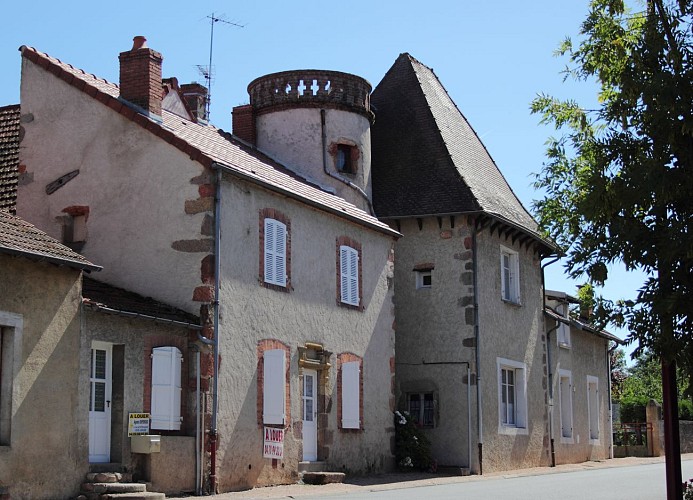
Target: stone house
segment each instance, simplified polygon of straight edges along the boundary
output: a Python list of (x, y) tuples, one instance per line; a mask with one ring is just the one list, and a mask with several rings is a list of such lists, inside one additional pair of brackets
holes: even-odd
[[(111, 450), (90, 459), (152, 476), (157, 468), (188, 467), (195, 478), (194, 489), (223, 491), (297, 480), (299, 469), (319, 466), (355, 473), (388, 469), (392, 460), (394, 365), (393, 245), (400, 234), (370, 213), (370, 84), (356, 76), (333, 72), (268, 75), (251, 83), (251, 105), (234, 112), (234, 124), (248, 132), (240, 139), (208, 124), (204, 112), (204, 88), (161, 78), (162, 56), (136, 37), (133, 48), (120, 54), (120, 87), (32, 48), (22, 47), (21, 119), (22, 131), (16, 212), (104, 267), (97, 282), (85, 281), (85, 343), (81, 355), (83, 373), (91, 355), (111, 360), (109, 390), (114, 398), (109, 427), (92, 433), (88, 445)], [(156, 347), (168, 347), (170, 372), (166, 382), (174, 402), (152, 433), (162, 435), (161, 452), (155, 457), (132, 457), (125, 427), (127, 413), (151, 411), (154, 423), (155, 367), (149, 357)], [(87, 407), (90, 382), (83, 375), (77, 400)], [(286, 122), (298, 133), (286, 136)], [(191, 448), (188, 437), (201, 437)], [(296, 92), (303, 81), (310, 88)], [(192, 361), (199, 350), (199, 365)]]
[(589, 460), (601, 460), (613, 457), (610, 373), (610, 348), (623, 343), (620, 339), (605, 331), (593, 327), (590, 323), (588, 311), (571, 312), (569, 308), (580, 304), (576, 298), (563, 292), (546, 290), (547, 346), (547, 356), (549, 368), (549, 410), (550, 424), (549, 429), (553, 464), (574, 463)]
[(557, 253), (556, 246), (541, 236), (536, 223), (519, 201), (470, 124), (456, 106), (432, 70), (408, 54), (402, 53), (374, 90), (371, 99), (378, 116), (373, 129), (372, 169), (374, 208), (379, 217), (404, 235), (396, 246), (395, 278), (397, 330), (396, 375), (398, 408), (410, 412), (432, 442), (432, 454), (440, 464), (481, 472), (548, 465), (550, 461), (549, 436), (547, 349), (543, 309), (543, 282), (542, 259)]

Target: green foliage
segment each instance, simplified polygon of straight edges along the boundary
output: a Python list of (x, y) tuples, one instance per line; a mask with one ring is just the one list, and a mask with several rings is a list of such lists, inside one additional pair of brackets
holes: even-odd
[[(619, 401), (621, 398), (625, 381), (628, 375), (627, 365), (625, 359), (626, 354), (623, 348), (617, 348), (615, 349), (610, 349), (611, 385), (611, 396), (613, 401)], [(613, 344), (609, 347), (613, 347)]]
[(646, 422), (646, 406), (650, 398), (642, 397), (628, 397), (620, 400), (620, 419), (622, 423)]
[(435, 469), (435, 462), (431, 459), (430, 446), (430, 442), (416, 423), (406, 411), (394, 411), (395, 437), (395, 457), (398, 468), (402, 470), (412, 470), (417, 469), (421, 471)]
[(689, 400), (685, 399), (681, 399), (679, 402), (679, 419), (684, 420), (693, 421), (693, 403)]
[(684, 368), (689, 381), (693, 381), (693, 321), (688, 312), (693, 310), (693, 231), (689, 231), (693, 208), (693, 0), (646, 0), (643, 12), (629, 12), (623, 0), (592, 0), (577, 43), (566, 38), (557, 54), (568, 57), (571, 65), (564, 76), (598, 83), (598, 109), (587, 110), (572, 100), (561, 100), (541, 94), (531, 103), (532, 112), (541, 115), (541, 122), (554, 125), (559, 135), (547, 140), (547, 161), (534, 184), (545, 196), (534, 205), (542, 227), (566, 251), (566, 270), (572, 278), (585, 276), (598, 287), (608, 279), (608, 265), (621, 261), (628, 270), (641, 270), (647, 277), (635, 296), (616, 302), (595, 298), (595, 312), (601, 321), (629, 327), (630, 339), (640, 342), (635, 354), (646, 349)]

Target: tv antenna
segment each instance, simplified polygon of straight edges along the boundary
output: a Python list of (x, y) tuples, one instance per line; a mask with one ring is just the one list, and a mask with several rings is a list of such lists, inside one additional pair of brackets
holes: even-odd
[(215, 23), (221, 22), (221, 23), (240, 28), (244, 28), (246, 26), (235, 22), (225, 19), (223, 15), (215, 16), (214, 11), (208, 16), (205, 17), (210, 20), (210, 38), (209, 65), (206, 67), (201, 65), (197, 65), (198, 71), (205, 80), (207, 88), (206, 113), (208, 120), (210, 116), (211, 92), (213, 74), (212, 64), (213, 56), (213, 47), (214, 27)]

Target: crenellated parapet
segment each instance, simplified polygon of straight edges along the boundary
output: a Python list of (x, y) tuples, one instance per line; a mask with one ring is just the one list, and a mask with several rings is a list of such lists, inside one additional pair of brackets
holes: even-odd
[(370, 107), (370, 94), (372, 87), (368, 81), (355, 75), (336, 71), (314, 70), (292, 70), (266, 75), (253, 80), (248, 86), (248, 92), (250, 96), (250, 102), (255, 112), (259, 114), (299, 107), (340, 109), (362, 114), (372, 121), (373, 117)]

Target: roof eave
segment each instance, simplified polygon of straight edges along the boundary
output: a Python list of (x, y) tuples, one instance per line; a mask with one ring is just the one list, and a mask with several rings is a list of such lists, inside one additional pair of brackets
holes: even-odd
[(60, 266), (65, 266), (89, 272), (95, 271), (97, 272), (102, 270), (102, 267), (89, 263), (85, 263), (68, 259), (64, 259), (60, 258), (13, 248), (5, 247), (0, 247), (0, 253), (16, 256), (20, 256), (38, 262), (46, 262)]

